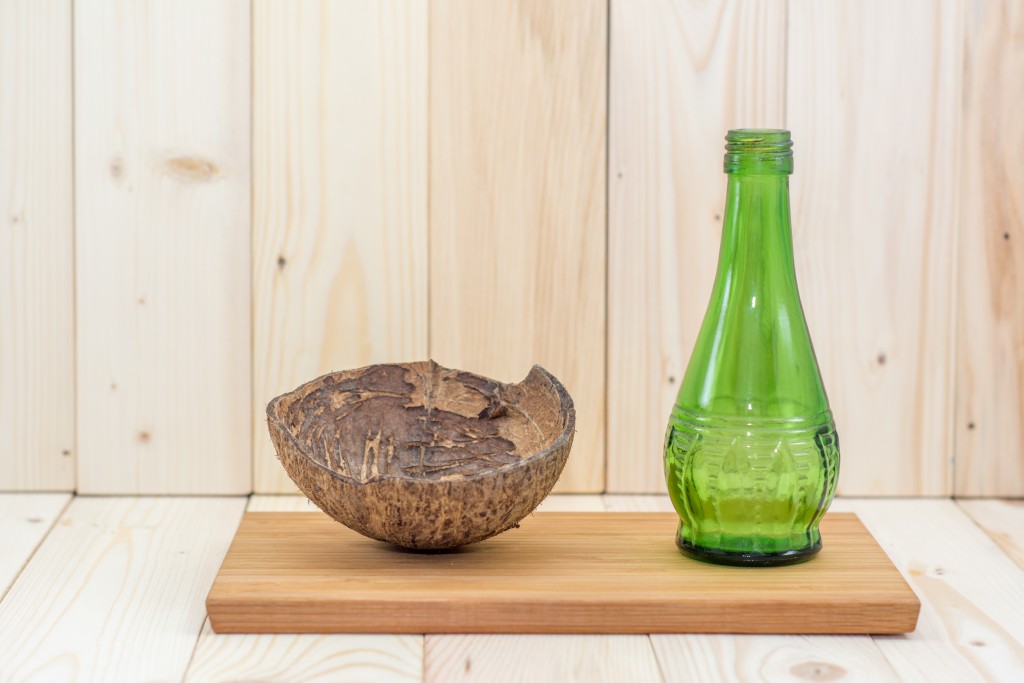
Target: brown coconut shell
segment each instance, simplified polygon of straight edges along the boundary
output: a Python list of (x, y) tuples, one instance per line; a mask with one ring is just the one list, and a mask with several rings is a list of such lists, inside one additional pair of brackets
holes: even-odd
[(267, 406), (268, 426), (278, 457), (291, 479), (315, 504), (334, 519), (368, 537), (415, 549), (445, 549), (476, 542), (508, 530), (533, 510), (550, 492), (562, 471), (571, 447), (575, 422), (574, 403), (563, 385), (541, 366), (535, 366), (521, 384), (505, 384), (470, 373), (448, 369), (431, 361), (373, 366), (325, 375), (273, 400)]

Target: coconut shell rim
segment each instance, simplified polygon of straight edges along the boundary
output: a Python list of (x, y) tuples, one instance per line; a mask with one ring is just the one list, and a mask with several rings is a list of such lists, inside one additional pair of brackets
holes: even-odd
[(539, 364), (534, 364), (520, 384), (526, 381), (534, 372), (538, 372), (552, 384), (559, 398), (559, 411), (566, 416), (565, 427), (549, 447), (516, 461), (494, 469), (482, 471), (471, 475), (460, 475), (445, 479), (418, 478), (399, 474), (385, 474), (364, 481), (341, 474), (314, 460), (277, 413), (279, 403), (289, 397), (332, 376), (359, 372), (382, 366), (400, 367), (420, 363), (429, 363), (444, 369), (462, 373), (504, 386), (511, 385), (479, 374), (443, 366), (432, 360), (373, 364), (355, 368), (328, 372), (304, 383), (289, 391), (275, 397), (268, 402), (266, 409), (268, 423), (272, 422), (301, 455), (307, 463), (341, 481), (357, 487), (364, 487), (389, 482), (406, 482), (424, 486), (439, 485), (447, 483), (476, 481), (523, 467), (557, 452), (568, 440), (575, 430), (575, 408), (573, 399), (562, 383), (549, 371)]

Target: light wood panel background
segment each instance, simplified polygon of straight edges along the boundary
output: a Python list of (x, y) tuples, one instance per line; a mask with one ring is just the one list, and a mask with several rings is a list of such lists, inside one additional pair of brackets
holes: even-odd
[(427, 10), (426, 1), (343, 2), (254, 2), (253, 219), (253, 437), (255, 490), (269, 493), (296, 490), (276, 459), (266, 428), (265, 406), (270, 399), (324, 373), (381, 362), (423, 359), (427, 353)]
[(70, 490), (75, 486), (73, 197), (71, 0), (3, 0), (0, 4), (0, 489), (29, 490)]
[(668, 417), (709, 299), (716, 268), (726, 184), (721, 168), (726, 130), (738, 127), (785, 127), (786, 3), (758, 2), (612, 2), (609, 145), (608, 452), (608, 489), (617, 492), (659, 491), (663, 481), (662, 445)]
[(1021, 248), (1024, 194), (1024, 9), (1009, 0), (914, 1), (698, 0), (472, 0), (243, 2), (0, 1), (0, 489), (132, 493), (226, 493), (291, 491), (266, 436), (262, 408), (271, 397), (328, 370), (427, 357), (513, 382), (539, 362), (564, 380), (577, 402), (579, 434), (559, 491), (662, 491), (662, 432), (710, 292), (723, 208), (722, 137), (730, 126), (781, 126), (793, 130), (797, 168), (791, 184), (797, 265), (803, 301), (844, 444), (840, 491), (846, 494), (1024, 496), (1024, 320)]
[(1024, 98), (1024, 6), (1019, 2), (983, 1), (970, 3), (966, 9), (966, 45), (964, 59), (964, 89), (960, 199), (959, 284), (956, 439), (956, 493), (970, 496), (1024, 495), (1024, 126), (1020, 112)]
[(797, 167), (791, 183), (796, 259), (801, 295), (840, 434), (843, 460), (838, 492), (848, 495), (947, 495), (952, 491), (953, 341), (958, 148), (962, 59), (962, 7), (952, 0), (891, 3), (879, 0), (820, 3), (794, 0), (790, 4), (787, 97), (788, 125), (794, 130)]
[(559, 490), (598, 491), (604, 489), (605, 241), (605, 144), (607, 17), (604, 1), (574, 0), (553, 3), (543, 0), (431, 0), (430, 190), (430, 351), (439, 363), (510, 381), (521, 381), (536, 362), (561, 378), (577, 405), (577, 428), (572, 455), (559, 483)]
[(187, 0), (183, 2), (98, 0), (74, 4), (75, 140), (78, 491), (86, 493), (242, 493), (251, 489), (250, 391), (250, 16), (248, 0)]

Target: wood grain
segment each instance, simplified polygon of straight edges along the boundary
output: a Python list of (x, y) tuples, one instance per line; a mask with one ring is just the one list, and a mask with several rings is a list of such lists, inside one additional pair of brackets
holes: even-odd
[(795, 0), (790, 3), (788, 36), (788, 123), (793, 132), (796, 170), (791, 183), (795, 253), (802, 300), (842, 442), (842, 464), (838, 490), (843, 495), (948, 495), (952, 492), (953, 350), (954, 262), (960, 96), (962, 19), (957, 1), (891, 3), (880, 0), (823, 3)]
[(295, 488), (277, 461), (265, 426), (264, 409), (270, 399), (324, 373), (377, 363), (427, 359), (427, 13), (425, 0), (364, 3), (356, 0), (328, 3), (311, 0), (283, 3), (258, 0), (254, 3), (253, 182), (254, 227), (253, 274), (253, 401), (254, 487), (257, 492), (295, 492)]
[(245, 0), (123, 3), (113, 0), (75, 4), (75, 132), (76, 214), (78, 492), (92, 493), (241, 493), (251, 489), (249, 243), (250, 194), (249, 3)]
[(181, 680), (203, 623), (202, 595), (207, 591), (244, 508), (244, 498), (76, 498), (57, 522), (0, 605), (0, 672), (5, 680), (74, 681), (120, 681)]
[(717, 261), (726, 183), (722, 168), (725, 131), (738, 127), (785, 127), (786, 4), (769, 0), (741, 3), (613, 0), (610, 49), (608, 351), (608, 490), (612, 492), (659, 492), (664, 490), (663, 441), (668, 418), (709, 298)]
[(961, 136), (962, 152), (959, 192), (961, 201), (959, 245), (956, 449), (956, 494), (967, 496), (1024, 496), (1024, 297), (1020, 296), (1024, 286), (1024, 124), (1019, 113), (1024, 96), (1024, 8), (1018, 2), (977, 0), (966, 3), (966, 48), (964, 72), (964, 118)]
[(454, 552), (434, 554), (411, 553), (364, 538), (317, 513), (247, 513), (206, 602), (211, 622), (217, 633), (386, 632), (427, 633), (637, 633), (678, 632), (811, 633), (899, 633), (914, 628), (918, 605), (909, 588), (853, 514), (829, 515), (822, 526), (831, 541), (814, 561), (776, 571), (762, 570), (755, 585), (743, 570), (697, 563), (681, 557), (672, 540), (675, 513), (539, 513), (523, 521), (522, 528)]
[[(763, 681), (800, 683), (833, 680), (874, 682), (900, 680), (871, 638), (867, 636), (752, 636), (725, 634), (660, 634), (650, 636), (660, 669), (668, 680), (717, 680), (741, 683), (748, 681)], [(609, 511), (673, 511), (668, 495), (605, 495), (604, 501)], [(847, 509), (846, 500), (836, 500), (832, 508), (833, 512)]]
[(958, 506), (968, 514), (1010, 558), (1014, 560), (1018, 566), (1024, 568), (1024, 500), (1002, 500), (962, 499), (957, 501)]
[(900, 677), (908, 683), (930, 683), (936, 681), (1024, 681), (1024, 572), (950, 500), (862, 500), (848, 501), (909, 582), (923, 604), (917, 630), (902, 637), (874, 639)]
[(2, 598), (30, 558), (70, 499), (70, 495), (62, 493), (44, 494), (0, 494), (0, 539), (3, 539), (3, 551), (0, 555), (0, 600)]
[(298, 635), (223, 635), (214, 633), (206, 621), (184, 683), (219, 683), (225, 681), (273, 681), (277, 683), (362, 683), (369, 681), (384, 683), (417, 683), (422, 680), (423, 658), (423, 637), (419, 635), (381, 635), (377, 634), (323, 635), (310, 634)]
[(706, 635), (652, 635), (651, 639), (662, 671), (668, 680), (691, 681), (705, 681), (795, 683), (838, 681), (845, 683), (900, 683), (900, 679), (870, 636), (794, 636)]
[[(419, 635), (360, 634), (330, 635), (304, 634), (250, 635), (213, 633), (207, 619), (184, 681), (188, 683), (210, 683), (226, 681), (273, 681), (283, 683), (354, 683), (366, 681), (395, 682), (412, 682), (422, 680), (423, 662), (423, 637)], [(247, 511), (304, 511), (315, 510), (305, 497), (286, 495), (257, 495), (250, 498)]]
[(509, 382), (520, 380), (535, 362), (543, 365), (564, 383), (574, 399), (579, 417), (573, 451), (558, 487), (559, 491), (594, 492), (604, 489), (605, 235), (606, 3), (598, 0), (575, 0), (553, 3), (542, 0), (475, 2), (463, 0), (437, 0), (431, 3), (430, 70), (430, 352), (440, 363)]
[(0, 468), (0, 490), (74, 490), (74, 338), (73, 241), (71, 0), (11, 0), (0, 3), (0, 276)]
[[(661, 680), (654, 654), (647, 635), (620, 636), (598, 635), (546, 635), (465, 634), (461, 635), (427, 635), (425, 643), (425, 680), (429, 683), (453, 681), (521, 681), (528, 683), (575, 681), (586, 683), (593, 681), (630, 681), (636, 683)], [(537, 512), (604, 512), (602, 497), (597, 495), (558, 494), (547, 497)]]
[(573, 635), (523, 635), (513, 636), (474, 635), (470, 636), (428, 637), (425, 656), (425, 683), (471, 682), (568, 683), (661, 683), (663, 679), (651, 649), (649, 638), (644, 635), (595, 636)]

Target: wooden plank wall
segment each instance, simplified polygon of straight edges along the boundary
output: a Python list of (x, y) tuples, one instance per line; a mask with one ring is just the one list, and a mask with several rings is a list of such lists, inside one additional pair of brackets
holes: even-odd
[(714, 270), (725, 181), (720, 171), (721, 135), (729, 127), (783, 126), (794, 130), (796, 169), (791, 184), (797, 267), (804, 306), (844, 446), (839, 491), (848, 495), (950, 495), (953, 491), (953, 381), (956, 213), (962, 22), (962, 3), (817, 2), (796, 0), (742, 3), (614, 3), (612, 24), (609, 324), (609, 490), (654, 491), (661, 485), (659, 425), (667, 415), (704, 311)]
[(570, 0), (554, 3), (543, 0), (434, 0), (431, 4), (430, 232), (430, 351), (439, 363), (510, 381), (521, 381), (536, 362), (560, 378), (574, 398), (578, 426), (572, 455), (559, 483), (559, 490), (598, 491), (604, 490), (605, 240), (605, 140), (607, 24), (606, 6), (602, 0)]
[(268, 493), (296, 490), (275, 457), (266, 427), (265, 406), (270, 399), (324, 373), (379, 362), (423, 359), (427, 352), (427, 2), (392, 0), (370, 3), (354, 0), (331, 3), (260, 0), (254, 3), (253, 216), (253, 433), (255, 490)]
[(969, 496), (1024, 496), (1024, 126), (1020, 103), (1024, 102), (1024, 4), (1007, 0), (980, 0), (967, 4), (963, 125), (961, 130), (959, 271), (956, 437), (956, 494)]
[(960, 8), (954, 0), (894, 3), (878, 0), (822, 3), (794, 0), (790, 2), (787, 98), (788, 125), (794, 130), (797, 167), (791, 183), (796, 259), (802, 299), (839, 430), (843, 449), (839, 493), (849, 495), (949, 495), (952, 491), (953, 355), (956, 210), (962, 28)]
[(250, 350), (250, 25), (248, 0), (123, 3), (115, 0), (75, 3), (75, 117), (78, 491), (86, 493), (239, 493), (251, 490), (251, 450), (249, 440)]
[(560, 491), (660, 492), (663, 429), (711, 289), (724, 197), (721, 138), (730, 126), (778, 126), (793, 129), (797, 167), (791, 183), (797, 265), (804, 305), (844, 443), (840, 493), (863, 495), (1024, 495), (1024, 265), (1018, 240), (1024, 240), (1024, 123), (1016, 111), (1024, 93), (1024, 9), (1010, 0), (926, 1), (698, 0), (402, 0), (117, 2), (0, 1), (0, 489), (130, 493), (229, 493), (291, 491), (266, 436), (262, 408), (271, 397), (323, 372), (381, 361), (425, 358), (514, 381), (540, 362), (565, 381), (577, 402), (579, 432)]
[(608, 489), (619, 492), (651, 492), (663, 489), (662, 445), (669, 412), (677, 392), (709, 298), (716, 267), (725, 195), (725, 177), (721, 171), (725, 131), (738, 127), (785, 127), (786, 6), (769, 0), (743, 3), (710, 2), (612, 2), (609, 159), (608, 446)]
[(0, 3), (0, 490), (71, 490), (75, 486), (74, 381), (74, 311), (72, 143), (72, 21), (70, 0), (5, 0)]

